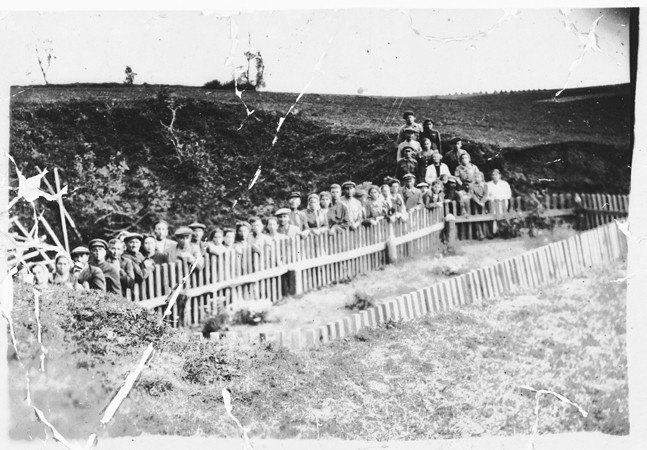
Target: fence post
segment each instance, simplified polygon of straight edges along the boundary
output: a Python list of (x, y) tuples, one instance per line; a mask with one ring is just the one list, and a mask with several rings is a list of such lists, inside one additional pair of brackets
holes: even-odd
[(443, 240), (448, 251), (453, 250), (457, 237), (456, 220), (454, 215), (450, 213), (445, 216), (445, 226), (443, 232)]
[(288, 289), (288, 293), (295, 296), (303, 294), (303, 281), (302, 270), (291, 267), (287, 273)]
[(389, 219), (388, 224), (388, 236), (386, 242), (386, 264), (393, 264), (397, 263), (397, 244), (395, 243), (395, 239), (394, 224)]

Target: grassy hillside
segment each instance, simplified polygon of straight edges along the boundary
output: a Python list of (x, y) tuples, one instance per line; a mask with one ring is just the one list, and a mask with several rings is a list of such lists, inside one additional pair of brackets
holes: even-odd
[[(250, 214), (272, 212), (289, 191), (310, 192), (347, 179), (378, 182), (394, 171), (394, 139), (403, 109), (414, 109), (420, 119), (432, 116), (445, 139), (461, 135), (476, 164), (485, 171), (500, 167), (519, 193), (538, 188), (565, 191), (628, 192), (630, 174), (633, 101), (627, 85), (579, 92), (555, 102), (550, 91), (492, 95), (396, 99), (380, 97), (305, 95), (283, 124), (276, 145), (272, 145), (278, 123), (296, 99), (296, 94), (266, 93), (243, 93), (243, 99), (254, 112), (248, 119), (241, 101), (231, 92), (182, 87), (89, 85), (79, 86), (16, 87), (12, 98), (11, 151), (26, 176), (36, 174), (35, 166), (60, 169), (72, 192), (65, 201), (85, 236), (107, 236), (124, 227), (147, 231), (156, 217), (165, 217), (175, 226), (195, 220), (223, 225)], [(255, 187), (249, 191), (248, 185), (260, 164), (262, 173)], [(172, 108), (177, 108), (172, 134), (165, 126), (172, 121)], [(47, 212), (56, 223), (56, 210)]]
[[(147, 433), (238, 437), (238, 428), (226, 414), (221, 393), (224, 387), (232, 392), (233, 412), (250, 431), (250, 438), (333, 438), (373, 440), (451, 438), (531, 433), (534, 420), (534, 397), (518, 386), (554, 390), (580, 405), (589, 415), (584, 419), (576, 410), (547, 395), (540, 398), (539, 434), (584, 430), (627, 435), (628, 427), (625, 340), (625, 283), (618, 283), (626, 268), (616, 265), (595, 270), (566, 282), (495, 301), (405, 323), (395, 322), (319, 348), (296, 353), (270, 346), (249, 346), (191, 337), (177, 330), (157, 325), (155, 316), (135, 305), (83, 293), (56, 290), (42, 295), (41, 304), (46, 373), (38, 372), (40, 348), (36, 340), (33, 297), (26, 285), (16, 285), (15, 325), (21, 358), (30, 370), (32, 398), (64, 436), (82, 438), (99, 431), (99, 437)], [(42, 426), (24, 403), (24, 374), (14, 357), (11, 361), (12, 436), (44, 438)], [(150, 341), (158, 350), (108, 428), (98, 427), (99, 414)]]

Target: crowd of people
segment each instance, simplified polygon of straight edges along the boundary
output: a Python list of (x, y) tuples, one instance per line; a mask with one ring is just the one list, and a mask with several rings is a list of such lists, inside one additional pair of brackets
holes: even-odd
[(156, 222), (152, 233), (123, 232), (111, 240), (93, 239), (85, 246), (75, 247), (69, 255), (61, 253), (55, 259), (54, 272), (50, 272), (44, 263), (34, 264), (32, 271), (35, 286), (42, 289), (52, 285), (63, 285), (73, 289), (92, 289), (125, 295), (126, 290), (147, 279), (154, 271), (155, 265), (183, 261), (200, 269), (204, 266), (204, 254), (219, 255), (230, 249), (242, 251), (247, 248), (260, 252), (275, 240), (311, 234), (333, 233), (342, 228), (354, 229), (377, 224), (378, 220), (407, 220), (409, 210), (443, 208), (446, 200), (455, 201), (460, 207), (456, 214), (487, 212), (488, 199), (502, 211), (507, 210), (511, 194), (510, 186), (496, 169), (491, 172), (491, 180), (486, 183), (483, 173), (471, 161), (469, 153), (462, 148), (462, 139), (455, 137), (449, 141), (450, 149), (443, 154), (441, 136), (430, 119), (418, 124), (412, 111), (406, 111), (403, 116), (405, 123), (398, 131), (395, 177), (387, 177), (381, 186), (371, 185), (361, 191), (353, 181), (330, 185), (329, 190), (308, 194), (306, 208), (301, 208), (302, 195), (298, 192), (289, 193), (287, 207), (278, 209), (271, 217), (262, 218), (257, 216), (236, 223), (235, 227), (216, 227), (206, 236), (207, 227), (198, 221), (178, 228), (169, 239), (169, 224), (162, 219)]

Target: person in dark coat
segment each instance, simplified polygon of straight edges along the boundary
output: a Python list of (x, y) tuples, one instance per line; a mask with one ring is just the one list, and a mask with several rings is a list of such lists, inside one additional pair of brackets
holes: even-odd
[(89, 264), (90, 251), (85, 247), (80, 246), (72, 250), (71, 255), (74, 262), (72, 270), (73, 280), (73, 284), (80, 284), (85, 289), (98, 290), (106, 293), (106, 280), (104, 274), (100, 269)]
[(426, 138), (430, 139), (432, 151), (433, 149), (442, 153), (441, 140), (440, 134), (438, 130), (434, 129), (434, 122), (430, 119), (425, 119), (422, 124), (422, 132), (419, 138), (421, 142)]
[(130, 233), (123, 237), (126, 245), (126, 250), (122, 256), (124, 258), (130, 260), (133, 264), (135, 276), (135, 283), (140, 283), (150, 276), (150, 275), (154, 269), (153, 264), (149, 264), (146, 268), (144, 261), (146, 259), (139, 250), (141, 247), (141, 241), (143, 240), (143, 236), (138, 233)]
[(91, 265), (98, 268), (103, 272), (106, 284), (106, 292), (116, 294), (121, 296), (122, 294), (120, 275), (118, 271), (113, 264), (109, 263), (106, 259), (108, 249), (108, 245), (106, 241), (102, 239), (92, 239), (89, 244), (89, 248), (93, 258), (92, 259)]
[(405, 147), (403, 150), (405, 156), (400, 160), (398, 161), (396, 171), (396, 178), (404, 181), (404, 175), (411, 174), (415, 176), (418, 170), (418, 164), (416, 160), (413, 156), (414, 151), (412, 147)]
[(462, 149), (462, 141), (460, 137), (456, 137), (451, 139), (450, 143), (452, 147), (450, 151), (443, 155), (443, 161), (447, 166), (449, 170), (450, 174), (454, 174), (456, 169), (460, 163), (460, 156), (468, 152)]
[(125, 245), (120, 239), (112, 239), (108, 242), (109, 248), (109, 256), (107, 259), (119, 270), (122, 293), (125, 297), (126, 290), (132, 288), (135, 281), (135, 277), (133, 263), (129, 260), (122, 257), (125, 250)]

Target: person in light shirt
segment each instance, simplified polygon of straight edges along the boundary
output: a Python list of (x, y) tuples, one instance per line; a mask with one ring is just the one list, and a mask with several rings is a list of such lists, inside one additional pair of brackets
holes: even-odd
[(492, 180), (487, 183), (488, 200), (492, 201), (492, 208), (494, 213), (503, 213), (507, 211), (509, 206), (509, 202), (512, 196), (511, 189), (509, 183), (501, 179), (501, 174), (498, 169), (494, 169), (491, 174)]

